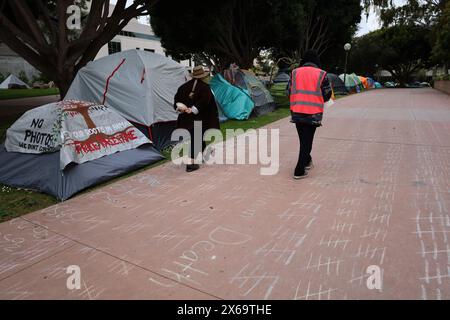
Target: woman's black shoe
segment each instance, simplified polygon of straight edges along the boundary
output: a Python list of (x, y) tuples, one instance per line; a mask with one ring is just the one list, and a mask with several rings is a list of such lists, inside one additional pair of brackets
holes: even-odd
[(187, 165), (186, 170), (188, 172), (192, 172), (197, 170), (201, 167), (197, 164), (189, 164), (191, 165)]

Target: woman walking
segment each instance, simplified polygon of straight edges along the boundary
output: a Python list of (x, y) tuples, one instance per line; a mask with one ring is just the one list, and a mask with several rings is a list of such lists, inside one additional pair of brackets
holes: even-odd
[[(191, 137), (190, 150), (191, 164), (187, 164), (186, 171), (189, 172), (195, 171), (200, 168), (198, 164), (194, 163), (200, 153), (204, 151), (206, 145), (203, 139), (204, 132), (209, 129), (220, 129), (217, 106), (212, 92), (207, 82), (209, 75), (202, 66), (196, 66), (193, 70), (192, 79), (178, 88), (175, 98), (174, 108), (180, 113), (177, 122), (177, 128), (185, 129), (189, 131)], [(195, 137), (194, 132), (194, 123), (197, 121), (201, 122), (202, 128), (202, 136), (200, 137)], [(196, 145), (201, 146), (201, 148), (195, 149)], [(194, 138), (199, 138), (196, 142)]]

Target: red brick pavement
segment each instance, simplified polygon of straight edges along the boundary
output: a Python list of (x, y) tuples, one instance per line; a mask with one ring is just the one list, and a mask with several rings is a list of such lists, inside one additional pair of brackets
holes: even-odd
[[(205, 166), (195, 173), (187, 174), (182, 167), (170, 163), (135, 175), (59, 204), (0, 225), (0, 299), (116, 299), (401, 299), (450, 299), (450, 97), (431, 89), (373, 90), (339, 100), (325, 115), (324, 126), (318, 130), (313, 152), (315, 167), (308, 179), (296, 181), (291, 178), (298, 151), (298, 142), (294, 126), (286, 119), (273, 123), (268, 128), (280, 128), (280, 170), (276, 176), (261, 176), (258, 165)], [(67, 285), (67, 266), (78, 265), (81, 271), (81, 290), (68, 290)], [(367, 284), (370, 275), (366, 270), (373, 265), (381, 271), (382, 288), (370, 290)]]

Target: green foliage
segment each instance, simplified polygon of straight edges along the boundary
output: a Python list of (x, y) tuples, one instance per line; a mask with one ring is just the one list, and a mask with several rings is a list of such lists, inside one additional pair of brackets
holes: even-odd
[(321, 58), (324, 69), (329, 70), (338, 65), (344, 66), (345, 54), (343, 50), (344, 43), (350, 42), (357, 29), (357, 27), (361, 19), (362, 8), (359, 0), (336, 0), (330, 1), (322, 0), (317, 2), (319, 15), (323, 15), (326, 19), (328, 26), (326, 51), (325, 49), (322, 53)]
[(441, 80), (450, 81), (450, 75), (446, 74), (448, 75), (445, 75), (437, 76), (435, 80)]
[(25, 72), (23, 70), (19, 72), (18, 77), (21, 80), (27, 84), (31, 84), (29, 83), (29, 79)]
[(0, 90), (0, 100), (11, 99), (24, 98), (30, 97), (47, 96), (52, 95), (56, 95), (60, 94), (58, 88), (49, 88), (47, 89), (28, 89), (24, 90), (4, 89)]
[(434, 31), (436, 40), (433, 49), (433, 57), (434, 61), (439, 62), (443, 62), (450, 63), (450, 0), (446, 6), (439, 19)]
[(6, 221), (21, 215), (47, 207), (57, 203), (56, 199), (48, 195), (27, 190), (14, 188), (3, 185), (0, 184), (0, 222)]
[(255, 71), (259, 71), (261, 72), (265, 74), (270, 74), (270, 73), (272, 69), (271, 62), (273, 61), (271, 60), (269, 55), (265, 55), (261, 54), (256, 57), (257, 63), (259, 67), (259, 70), (256, 68), (254, 68), (254, 73)]
[(293, 33), (289, 39), (289, 43), (273, 48), (274, 58), (288, 57), (299, 62), (303, 53), (309, 49), (313, 49), (319, 52), (324, 68), (328, 70), (337, 65), (343, 65), (344, 53), (342, 49), (345, 43), (350, 41), (360, 21), (362, 8), (359, 0), (337, 0), (333, 1), (319, 0), (304, 0), (300, 2), (303, 4), (304, 18), (300, 22), (301, 32)]
[(298, 61), (305, 50), (314, 49), (320, 51), (326, 66), (336, 64), (342, 57), (342, 47), (353, 35), (359, 22), (362, 8), (359, 0), (280, 0), (276, 1), (262, 0), (245, 0), (215, 1), (198, 0), (187, 2), (181, 2), (174, 6), (173, 1), (159, 1), (151, 11), (151, 24), (156, 34), (161, 38), (162, 45), (175, 59), (185, 59), (194, 55), (199, 62), (212, 58), (219, 70), (234, 62), (244, 68), (249, 68), (262, 49), (272, 50), (274, 60), (287, 56)]
[(154, 31), (161, 39), (162, 45), (170, 55), (178, 59), (182, 59), (194, 54), (205, 54), (210, 58), (214, 60), (219, 69), (225, 67), (230, 63), (234, 62), (244, 68), (250, 68), (261, 49), (268, 48), (289, 43), (293, 36), (301, 33), (302, 9), (301, 0), (282, 0), (278, 1), (258, 0), (250, 0), (244, 1), (234, 0), (218, 2), (214, 1), (198, 0), (189, 2), (182, 2), (174, 5), (172, 1), (159, 1), (153, 8), (151, 12), (151, 23)]
[(429, 42), (430, 32), (429, 28), (411, 25), (400, 25), (382, 29), (368, 34), (356, 40), (349, 59), (350, 71), (365, 75), (375, 73), (376, 69), (376, 65), (392, 73), (394, 78), (402, 84), (406, 83), (416, 71), (423, 67), (429, 66), (429, 59), (431, 51), (431, 47)]
[(450, 0), (408, 0), (399, 5), (394, 2), (387, 0), (363, 0), (367, 10), (370, 4), (377, 6), (380, 10), (380, 17), (385, 27), (395, 25), (412, 25), (421, 26), (429, 28), (432, 32), (428, 34), (433, 49), (432, 56), (434, 64), (448, 64), (450, 60)]
[(47, 84), (52, 80), (42, 73), (38, 73), (37, 75), (33, 75), (31, 82), (33, 83), (38, 82)]
[(384, 27), (395, 25), (413, 25), (432, 26), (436, 24), (443, 10), (448, 2), (448, 0), (408, 0), (400, 2), (395, 2), (391, 0), (362, 0), (367, 11), (369, 6), (373, 5), (379, 8), (380, 12), (380, 17)]

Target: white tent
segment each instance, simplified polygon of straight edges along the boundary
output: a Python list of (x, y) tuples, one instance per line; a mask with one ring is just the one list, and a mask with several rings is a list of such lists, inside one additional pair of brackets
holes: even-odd
[(81, 190), (108, 180), (141, 167), (154, 163), (164, 158), (143, 134), (122, 117), (106, 106), (79, 101), (64, 101), (53, 103), (29, 110), (8, 129), (5, 144), (0, 144), (0, 183), (6, 185), (48, 193), (62, 200), (67, 199)]
[(25, 86), (26, 88), (30, 88), (27, 84), (20, 80), (19, 78), (12, 74), (10, 74), (0, 85), (0, 89), (8, 89), (9, 87), (9, 85), (16, 85)]
[(62, 200), (67, 199), (79, 191), (136, 169), (156, 162), (164, 158), (141, 132), (122, 117), (107, 106), (81, 101), (63, 101), (45, 105), (28, 111), (7, 130), (5, 144), (0, 144), (0, 183), (11, 186), (41, 191), (52, 195)]
[(118, 152), (137, 148), (141, 145), (152, 143), (146, 137), (129, 122), (106, 106), (93, 103), (80, 101), (67, 100), (62, 102), (51, 103), (28, 111), (8, 129), (5, 142), (5, 147), (8, 152), (14, 152), (38, 154), (60, 151), (60, 169), (62, 170), (70, 163), (82, 163), (100, 158)]
[[(79, 71), (67, 93), (65, 99), (72, 99), (88, 101), (106, 105), (112, 108), (128, 120), (138, 125), (143, 132), (147, 132), (149, 136), (161, 150), (161, 140), (167, 140), (168, 132), (162, 133), (163, 129), (153, 130), (154, 124), (171, 122), (172, 129), (177, 118), (177, 114), (173, 107), (174, 97), (179, 86), (186, 82), (189, 78), (186, 68), (171, 59), (161, 55), (141, 50), (129, 50), (107, 56), (90, 63)], [(164, 134), (166, 138), (160, 138)]]

